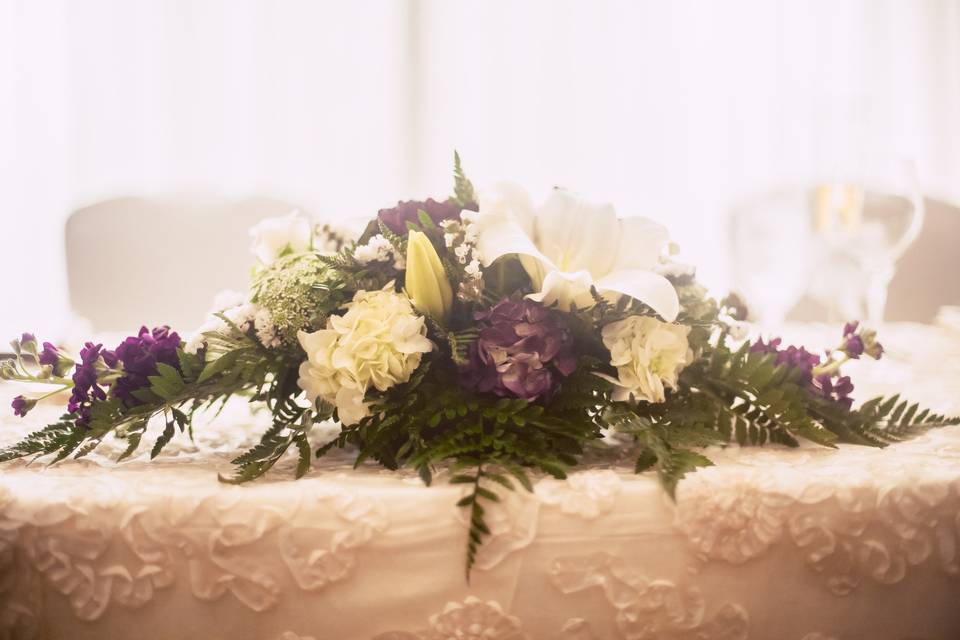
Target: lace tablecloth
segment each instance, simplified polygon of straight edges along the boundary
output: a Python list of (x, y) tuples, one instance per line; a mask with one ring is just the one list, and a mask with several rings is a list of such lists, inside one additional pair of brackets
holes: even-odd
[[(539, 478), (533, 494), (515, 492), (489, 514), (493, 534), (484, 546), (469, 585), (463, 576), (466, 522), (455, 504), (461, 489), (441, 481), (426, 489), (416, 477), (366, 467), (353, 472), (346, 458), (336, 455), (293, 482), (291, 460), (262, 481), (239, 487), (217, 483), (216, 473), (229, 471), (228, 459), (265, 427), (266, 418), (236, 403), (208, 426), (198, 425), (196, 446), (184, 437), (153, 463), (141, 456), (117, 465), (111, 461), (123, 448), (107, 442), (89, 458), (52, 467), (16, 462), (0, 466), (0, 638), (55, 639), (354, 640), (686, 639), (855, 640), (960, 638), (960, 428), (944, 428), (883, 451), (855, 446), (710, 450), (717, 464), (683, 480), (674, 506), (649, 474), (635, 476), (617, 451), (600, 451), (566, 481)], [(889, 356), (879, 363), (854, 363), (849, 372), (859, 381), (857, 398), (899, 390), (941, 412), (960, 413), (960, 334), (944, 329), (897, 324), (884, 332)], [(41, 407), (26, 420), (0, 419), (0, 445), (40, 425), (56, 411)], [(797, 329), (805, 337), (823, 336), (817, 328)], [(1, 387), (5, 405), (14, 390)]]

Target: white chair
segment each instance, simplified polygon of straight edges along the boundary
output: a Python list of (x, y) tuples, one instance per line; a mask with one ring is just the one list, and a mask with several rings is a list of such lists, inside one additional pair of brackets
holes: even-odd
[(234, 201), (190, 198), (150, 199), (128, 197), (104, 201), (78, 210), (69, 217), (66, 226), (66, 245), (68, 280), (71, 304), (76, 314), (88, 321), (95, 332), (117, 332), (134, 330), (143, 325), (153, 326), (166, 324), (183, 333), (191, 332), (202, 323), (216, 293), (227, 288), (245, 292), (253, 263), (248, 229), (264, 218), (283, 215), (297, 208), (293, 204), (274, 199), (257, 197)]

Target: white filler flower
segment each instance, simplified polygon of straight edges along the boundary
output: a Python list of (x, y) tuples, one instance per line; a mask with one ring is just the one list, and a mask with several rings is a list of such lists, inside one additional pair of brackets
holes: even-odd
[(406, 296), (385, 289), (380, 291), (357, 291), (344, 316), (330, 316), (326, 329), (310, 333), (299, 331), (298, 338), (309, 359), (300, 365), (298, 383), (312, 403), (320, 398), (337, 406), (339, 419), (345, 425), (354, 424), (370, 413), (363, 399), (366, 391), (371, 385), (381, 391), (408, 380), (420, 363), (422, 354), (432, 350), (433, 345), (426, 337), (425, 319), (417, 315)]
[(536, 209), (525, 189), (511, 183), (500, 183), (493, 190), (480, 194), (478, 222), (479, 232), (477, 244), (485, 267), (506, 254), (518, 254), (537, 291), (528, 297), (546, 304), (558, 303), (560, 309), (586, 308), (595, 304), (589, 288), (594, 285), (599, 291), (628, 295), (646, 304), (667, 321), (674, 321), (679, 311), (679, 300), (675, 289), (664, 276), (653, 271), (668, 242), (668, 233), (663, 226), (643, 217), (618, 218), (612, 205), (591, 203), (564, 189), (555, 189), (543, 205)]
[(285, 216), (265, 219), (250, 229), (250, 234), (253, 240), (252, 251), (261, 263), (269, 265), (286, 251), (298, 253), (306, 250), (311, 247), (312, 231), (310, 222), (296, 210)]
[(657, 403), (665, 401), (665, 386), (676, 388), (678, 377), (683, 368), (693, 360), (693, 354), (688, 343), (689, 326), (665, 323), (648, 316), (631, 316), (626, 319), (608, 324), (602, 328), (603, 343), (611, 351), (611, 364), (618, 370), (618, 379), (599, 374), (617, 385), (613, 395), (615, 401), (628, 400), (632, 396), (639, 400)]

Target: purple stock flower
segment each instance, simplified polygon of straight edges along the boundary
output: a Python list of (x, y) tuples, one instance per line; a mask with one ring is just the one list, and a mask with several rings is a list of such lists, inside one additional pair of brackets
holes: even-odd
[(43, 342), (43, 349), (38, 356), (38, 360), (41, 365), (52, 366), (52, 371), (55, 376), (63, 376), (65, 372), (65, 367), (68, 367), (70, 362), (69, 358), (64, 357), (56, 346), (49, 342)]
[(852, 399), (849, 394), (855, 389), (849, 376), (841, 376), (835, 382), (829, 374), (823, 374), (818, 376), (814, 379), (812, 387), (825, 397), (838, 403), (848, 409), (852, 406)]
[(127, 337), (115, 350), (116, 358), (121, 365), (124, 375), (117, 379), (111, 390), (112, 395), (121, 400), (128, 406), (134, 406), (142, 403), (132, 394), (136, 390), (150, 386), (148, 377), (158, 374), (157, 363), (163, 363), (179, 369), (178, 349), (181, 343), (180, 337), (167, 326), (151, 329), (142, 326), (137, 336)]
[(470, 346), (469, 361), (460, 368), (460, 381), (464, 387), (477, 392), (516, 397), (531, 401), (547, 397), (556, 391), (563, 377), (570, 375), (577, 367), (577, 358), (573, 350), (573, 339), (565, 324), (561, 313), (529, 300), (514, 300), (506, 298), (487, 310), (475, 312), (474, 317), (480, 329), (479, 338)]
[(852, 359), (858, 359), (863, 354), (865, 349), (863, 341), (861, 337), (857, 335), (846, 336), (843, 347), (843, 351)]
[(436, 225), (445, 220), (454, 220), (459, 219), (461, 211), (465, 209), (476, 211), (478, 207), (472, 203), (462, 207), (458, 204), (450, 202), (439, 202), (429, 197), (426, 201), (409, 201), (399, 202), (396, 207), (380, 210), (377, 215), (389, 229), (398, 235), (405, 235), (409, 232), (405, 223), (412, 222), (419, 225), (418, 211), (423, 210)]
[(814, 367), (821, 363), (820, 356), (810, 353), (803, 347), (788, 346), (784, 349), (780, 348), (782, 338), (774, 338), (765, 344), (761, 338), (751, 346), (750, 351), (763, 353), (775, 356), (775, 365), (785, 365), (800, 369), (802, 373), (800, 381), (802, 385), (809, 385), (813, 377), (812, 372)]
[(36, 342), (36, 338), (35, 338), (34, 334), (29, 333), (25, 332), (21, 334), (20, 343), (23, 344), (32, 342)]
[(30, 400), (19, 394), (12, 402), (11, 405), (16, 416), (23, 417), (36, 405), (36, 400)]
[(101, 401), (106, 399), (106, 393), (99, 383), (98, 363), (102, 360), (107, 367), (112, 367), (116, 365), (117, 361), (115, 354), (107, 350), (103, 350), (103, 345), (87, 342), (79, 354), (81, 362), (77, 364), (72, 378), (74, 385), (68, 407), (68, 411), (78, 414), (77, 425), (84, 427), (89, 426), (91, 415), (91, 407), (94, 401)]
[[(835, 370), (831, 373), (821, 373), (814, 376), (814, 370), (821, 361), (820, 355), (812, 354), (802, 347), (789, 346), (784, 349), (780, 348), (782, 340), (777, 337), (765, 343), (760, 339), (750, 347), (751, 352), (761, 352), (766, 354), (775, 355), (775, 364), (787, 366), (801, 370), (801, 375), (798, 381), (800, 385), (817, 394), (837, 402), (848, 409), (852, 406), (852, 399), (850, 395), (854, 388), (851, 379), (846, 376), (840, 377), (834, 382), (833, 377), (837, 375)], [(845, 329), (856, 330), (856, 323), (850, 323)]]
[(859, 321), (845, 323), (843, 331), (843, 345), (841, 350), (845, 353), (852, 359), (858, 359), (864, 353), (865, 347), (863, 340), (858, 333)]

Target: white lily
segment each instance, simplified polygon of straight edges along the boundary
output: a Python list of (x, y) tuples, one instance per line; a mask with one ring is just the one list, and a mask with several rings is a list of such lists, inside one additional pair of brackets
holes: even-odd
[(504, 255), (517, 254), (537, 291), (527, 297), (548, 304), (557, 303), (560, 309), (591, 307), (595, 302), (590, 292), (591, 285), (602, 293), (625, 294), (647, 305), (668, 322), (674, 321), (679, 313), (679, 300), (675, 289), (668, 279), (653, 271), (669, 240), (668, 231), (661, 225), (644, 217), (618, 218), (612, 205), (591, 203), (564, 189), (555, 189), (543, 205), (536, 209), (526, 191), (513, 183), (499, 183), (493, 190), (480, 194), (477, 221), (479, 232), (477, 246), (486, 267)]

